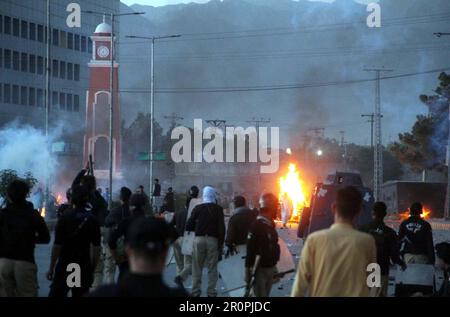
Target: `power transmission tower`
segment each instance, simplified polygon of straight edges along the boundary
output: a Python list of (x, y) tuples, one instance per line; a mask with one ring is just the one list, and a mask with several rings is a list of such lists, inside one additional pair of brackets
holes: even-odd
[[(371, 140), (370, 142), (372, 150), (374, 145), (373, 143), (374, 131), (373, 132), (374, 125), (375, 119), (374, 121), (375, 114), (373, 113), (371, 114), (362, 114), (361, 117), (368, 117), (370, 118), (366, 121), (369, 122), (371, 125)], [(383, 118), (383, 115), (381, 115), (381, 118)]]
[(320, 138), (324, 138), (324, 136), (325, 128), (321, 127), (312, 127), (314, 128), (309, 128), (308, 131), (309, 133), (310, 131), (314, 132), (316, 139)]
[(252, 119), (245, 122), (252, 124), (256, 127), (257, 131), (261, 125), (262, 124), (267, 124), (271, 122), (271, 120), (269, 117), (268, 119), (260, 118), (261, 119), (252, 118)]
[(342, 158), (343, 160), (344, 170), (347, 171), (347, 145), (345, 141), (345, 131), (339, 131), (339, 132), (341, 136), (340, 145), (343, 150)]
[(206, 120), (206, 122), (212, 126), (217, 128), (224, 127), (225, 127), (226, 121), (226, 120), (217, 119), (214, 119), (210, 120)]
[(178, 121), (184, 120), (184, 118), (176, 115), (177, 114), (173, 113), (169, 116), (164, 116), (165, 119), (170, 120), (171, 124), (172, 129), (173, 128), (177, 126), (178, 124), (177, 120)]
[(390, 72), (394, 70), (382, 68), (366, 68), (363, 70), (370, 72), (376, 72), (375, 99), (374, 124), (375, 127), (374, 134), (374, 181), (373, 179), (374, 185), (374, 196), (375, 200), (381, 199), (381, 189), (383, 182), (383, 163), (382, 165), (383, 155), (381, 121), (381, 109), (380, 84), (381, 72)]

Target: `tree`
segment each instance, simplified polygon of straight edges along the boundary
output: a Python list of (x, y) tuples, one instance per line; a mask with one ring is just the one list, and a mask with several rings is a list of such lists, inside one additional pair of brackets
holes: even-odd
[(0, 196), (2, 199), (6, 199), (7, 193), (7, 188), (12, 181), (17, 180), (22, 180), (26, 182), (29, 186), (31, 189), (37, 183), (37, 179), (34, 178), (30, 172), (25, 173), (23, 177), (19, 177), (16, 171), (11, 169), (5, 169), (0, 171)]
[(436, 90), (436, 95), (429, 96), (421, 94), (420, 99), (428, 108), (428, 116), (419, 115), (410, 132), (403, 133), (399, 134), (399, 141), (392, 144), (389, 148), (392, 153), (396, 157), (402, 162), (410, 166), (414, 171), (418, 172), (424, 170), (435, 170), (442, 171), (445, 167), (445, 157), (449, 126), (448, 111), (450, 92), (450, 76), (445, 73), (441, 73), (438, 78), (440, 82)]

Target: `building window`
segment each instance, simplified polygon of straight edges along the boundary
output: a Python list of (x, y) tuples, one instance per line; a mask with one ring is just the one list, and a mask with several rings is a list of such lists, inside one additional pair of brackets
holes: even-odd
[(85, 36), (81, 36), (81, 50), (82, 52), (86, 52), (86, 50), (87, 40)]
[(58, 68), (59, 64), (58, 60), (53, 60), (52, 63), (52, 71), (53, 77), (57, 78), (59, 76), (59, 72)]
[(69, 32), (67, 34), (67, 48), (69, 49), (73, 49), (73, 46), (74, 34)]
[(75, 34), (74, 37), (74, 49), (78, 51), (80, 51), (80, 36), (77, 34)]
[(74, 67), (74, 79), (75, 81), (79, 81), (80, 79), (80, 66), (79, 64), (75, 64)]
[(11, 67), (11, 50), (7, 49), (5, 49), (4, 52), (4, 67), (8, 69), (12, 68)]
[(39, 42), (43, 42), (44, 40), (44, 29), (43, 25), (38, 25), (37, 28), (37, 39)]
[(67, 94), (67, 111), (73, 111), (73, 99), (72, 94)]
[(44, 65), (44, 61), (42, 56), (38, 56), (37, 59), (37, 73), (41, 75), (43, 74)]
[(36, 24), (30, 22), (29, 25), (29, 36), (30, 40), (36, 40)]
[(66, 100), (65, 93), (60, 93), (59, 100), (60, 109), (63, 110), (65, 110)]
[(0, 48), (0, 68), (4, 67), (3, 66), (3, 50), (4, 49)]
[(36, 56), (31, 54), (29, 56), (29, 70), (31, 73), (35, 73), (36, 71)]
[(15, 51), (13, 51), (13, 69), (17, 71), (19, 71), (20, 67), (20, 56), (19, 52)]
[(79, 95), (74, 95), (74, 104), (73, 111), (78, 112), (80, 111), (80, 99)]
[(4, 16), (4, 33), (10, 35), (11, 33), (11, 17), (7, 16)]
[(39, 107), (43, 107), (44, 105), (44, 97), (43, 90), (41, 89), (37, 89), (37, 106)]
[(2, 84), (0, 82), (0, 104), (2, 101), (3, 92), (2, 88)]
[(92, 39), (90, 38), (88, 38), (88, 53), (92, 53), (92, 48), (93, 50), (92, 45), (93, 47)]
[(67, 79), (69, 80), (73, 80), (73, 64), (71, 63), (67, 63)]
[(64, 31), (60, 31), (59, 33), (60, 39), (59, 41), (60, 47), (65, 48), (67, 47), (67, 43), (66, 32)]
[(28, 72), (28, 54), (26, 53), (21, 53), (21, 71), (24, 72)]
[(13, 35), (19, 37), (20, 35), (20, 26), (19, 19), (15, 18), (13, 18)]
[(52, 94), (52, 104), (53, 108), (56, 108), (58, 104), (58, 92), (53, 91)]
[(21, 37), (25, 39), (29, 38), (28, 37), (28, 24), (27, 22), (22, 20), (21, 23)]
[(53, 29), (53, 35), (52, 33), (53, 40), (52, 38), (53, 43), (51, 43), (55, 46), (58, 46), (59, 44), (59, 30), (57, 29)]
[(29, 90), (29, 105), (31, 106), (35, 106), (36, 102), (35, 103), (36, 99), (36, 92), (35, 88), (30, 87)]
[(28, 88), (24, 86), (21, 86), (21, 97), (20, 101), (21, 100), (20, 104), (26, 106), (28, 101), (27, 99), (28, 95), (27, 97)]
[(13, 85), (12, 88), (12, 103), (17, 105), (18, 103), (19, 105), (19, 86), (17, 85)]
[[(0, 15), (0, 33), (4, 32), (3, 31), (3, 17), (4, 16)], [(0, 93), (1, 91), (1, 86), (0, 88)]]
[(64, 61), (60, 61), (60, 77), (61, 79), (65, 79), (66, 77), (66, 63)]
[(3, 93), (4, 98), (4, 102), (6, 103), (10, 103), (11, 101), (11, 85), (9, 84), (4, 84), (4, 95)]

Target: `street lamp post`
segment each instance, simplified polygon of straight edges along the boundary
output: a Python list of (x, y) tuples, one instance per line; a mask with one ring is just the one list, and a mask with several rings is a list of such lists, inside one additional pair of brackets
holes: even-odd
[[(149, 194), (152, 195), (153, 173), (153, 165), (154, 143), (154, 49), (156, 40), (181, 37), (181, 35), (152, 36), (154, 37), (140, 36), (128, 35), (127, 38), (139, 39), (150, 40), (151, 42), (151, 64), (150, 87), (150, 141), (149, 164)], [(152, 198), (151, 203), (152, 211), (153, 209), (153, 200)]]
[[(115, 18), (120, 16), (137, 15), (146, 14), (142, 12), (120, 13), (116, 14), (111, 12), (109, 13), (111, 21), (111, 32), (110, 36), (111, 46), (110, 59), (111, 57), (110, 72), (110, 101), (109, 122), (110, 120), (109, 129), (109, 183), (108, 204), (110, 211), (112, 208), (112, 199), (113, 167), (113, 131), (114, 125), (113, 120), (114, 116), (114, 60), (115, 62), (114, 53), (115, 55), (114, 30)], [(103, 12), (91, 11), (82, 11), (85, 13), (92, 14), (96, 14), (105, 16), (107, 14)]]
[[(446, 196), (445, 203), (444, 218), (449, 219), (450, 219), (450, 98), (447, 94), (445, 97), (447, 99), (449, 112), (449, 129), (447, 141), (446, 157), (447, 169), (447, 181)], [(450, 33), (437, 32), (433, 34), (439, 38), (443, 36), (450, 36)]]

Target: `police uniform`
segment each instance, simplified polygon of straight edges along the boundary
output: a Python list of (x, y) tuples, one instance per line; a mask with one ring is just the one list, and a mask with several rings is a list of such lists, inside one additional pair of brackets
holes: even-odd
[(407, 264), (434, 264), (435, 260), (434, 248), (431, 225), (426, 221), (420, 218), (420, 216), (412, 216), (401, 223), (399, 230), (399, 239), (402, 245), (401, 252), (404, 256), (404, 259)]
[(259, 255), (260, 259), (255, 272), (253, 287), (253, 295), (256, 297), (269, 297), (273, 282), (274, 276), (276, 273), (276, 265), (280, 257), (280, 248), (278, 242), (278, 235), (274, 221), (265, 217), (260, 215), (253, 224), (250, 229), (247, 239), (247, 254), (245, 264), (247, 269), (246, 276), (247, 283), (251, 279), (249, 270), (254, 268), (257, 256)]

